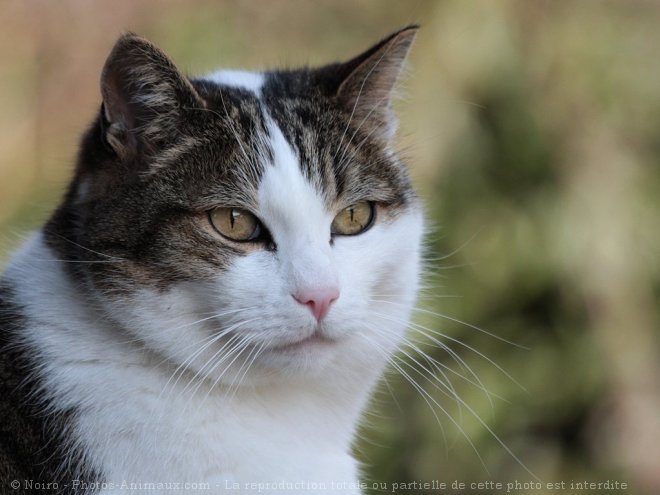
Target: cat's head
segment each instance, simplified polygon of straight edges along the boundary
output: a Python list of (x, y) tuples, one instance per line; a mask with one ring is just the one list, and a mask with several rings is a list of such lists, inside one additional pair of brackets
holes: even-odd
[(66, 199), (45, 230), (49, 244), (65, 259), (83, 262), (67, 264), (91, 301), (142, 345), (177, 364), (217, 381), (236, 380), (251, 366), (248, 375), (322, 372), (330, 366), (341, 367), (349, 361), (369, 371), (378, 368), (402, 337), (417, 288), (422, 213), (405, 165), (392, 148), (396, 125), (391, 106), (392, 92), (417, 29), (411, 26), (392, 35), (352, 60), (319, 68), (252, 73), (221, 71), (203, 78), (187, 78), (159, 48), (133, 34), (121, 37), (107, 60), (101, 79), (103, 102), (100, 114), (83, 140), (77, 171)]

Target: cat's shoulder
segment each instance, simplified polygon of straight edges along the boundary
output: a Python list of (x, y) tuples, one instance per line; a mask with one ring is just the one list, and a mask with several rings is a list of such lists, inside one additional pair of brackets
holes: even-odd
[(20, 346), (20, 335), (26, 324), (26, 319), (19, 305), (14, 302), (14, 289), (7, 281), (0, 281), (0, 419), (0, 481), (4, 484), (16, 479), (28, 479), (33, 477), (33, 460), (30, 453), (36, 452), (43, 447), (35, 422), (35, 418), (30, 415), (29, 407), (31, 383), (29, 378), (30, 360), (25, 349)]
[[(29, 330), (30, 320), (15, 297), (16, 288), (6, 279), (0, 279), (0, 286), (0, 494), (8, 485), (12, 487), (11, 494), (33, 493), (28, 482), (56, 482), (63, 479), (69, 479), (76, 472), (85, 472), (82, 459), (71, 450), (66, 439), (70, 431), (73, 412), (54, 412), (50, 410), (48, 402), (43, 396), (38, 377), (39, 359), (36, 351), (24, 343), (23, 335)], [(20, 484), (16, 490), (7, 483), (17, 480)], [(61, 467), (66, 465), (72, 472), (66, 472)]]

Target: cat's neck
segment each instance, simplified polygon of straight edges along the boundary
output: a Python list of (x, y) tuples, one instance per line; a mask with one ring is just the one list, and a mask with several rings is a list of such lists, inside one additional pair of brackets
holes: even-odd
[[(10, 264), (5, 276), (13, 288), (15, 301), (25, 313), (24, 343), (39, 355), (47, 357), (40, 365), (43, 386), (54, 408), (78, 410), (75, 441), (84, 443), (94, 462), (111, 477), (113, 472), (166, 479), (173, 472), (191, 479), (207, 470), (218, 470), (218, 476), (237, 468), (236, 452), (265, 461), (300, 454), (309, 465), (309, 474), (318, 473), (325, 456), (347, 456), (345, 472), (327, 474), (342, 480), (355, 475), (348, 454), (357, 421), (380, 370), (366, 369), (357, 363), (346, 362), (342, 373), (329, 377), (277, 379), (230, 390), (196, 379), (191, 373), (175, 374), (178, 368), (166, 362), (157, 354), (142, 347), (129, 334), (91, 304), (83, 288), (73, 282), (65, 266), (37, 233)], [(178, 469), (186, 455), (202, 466)], [(309, 457), (310, 443), (318, 446), (319, 458)], [(281, 447), (289, 450), (283, 457), (276, 451)], [(154, 449), (159, 452), (157, 462), (152, 462)]]

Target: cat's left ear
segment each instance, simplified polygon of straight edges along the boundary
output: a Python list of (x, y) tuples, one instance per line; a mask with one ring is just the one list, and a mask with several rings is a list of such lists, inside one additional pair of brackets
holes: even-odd
[(339, 76), (339, 83), (335, 96), (349, 113), (356, 126), (365, 125), (375, 129), (374, 133), (388, 141), (392, 139), (397, 127), (397, 121), (392, 109), (393, 94), (411, 46), (420, 26), (412, 25), (395, 32), (378, 43), (365, 52), (345, 63), (327, 67), (334, 72), (335, 77)]
[(105, 139), (121, 160), (130, 160), (136, 156), (152, 153), (175, 138), (179, 121), (186, 108), (203, 107), (204, 103), (185, 75), (180, 72), (168, 56), (152, 43), (134, 34), (130, 33), (120, 37), (106, 61), (101, 78), (101, 87), (105, 124)]

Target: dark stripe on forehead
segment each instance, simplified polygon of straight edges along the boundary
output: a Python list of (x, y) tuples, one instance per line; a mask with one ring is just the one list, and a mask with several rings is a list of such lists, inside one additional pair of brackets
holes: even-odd
[[(222, 85), (203, 79), (199, 80), (193, 80), (194, 85), (206, 102), (206, 110), (214, 115), (215, 127), (211, 130), (222, 130), (234, 135), (235, 138), (241, 138), (242, 143), (249, 143), (256, 134), (268, 134), (263, 106), (257, 94), (252, 91), (238, 87)], [(204, 129), (195, 128), (195, 133), (204, 132)]]
[(293, 99), (284, 99), (267, 95), (264, 100), (267, 110), (298, 158), (302, 173), (313, 184), (322, 185), (324, 189), (333, 184), (328, 181), (327, 169), (330, 156), (330, 142), (324, 139), (322, 115), (315, 103), (307, 100)]
[(195, 142), (190, 151), (172, 159), (174, 166), (166, 168), (177, 176), (183, 175), (191, 179), (196, 189), (189, 199), (209, 203), (218, 201), (226, 205), (255, 207), (256, 191), (266, 164), (272, 161), (272, 150), (267, 122), (268, 118), (261, 102), (254, 92), (240, 88), (218, 84), (207, 80), (193, 80), (193, 84), (205, 101), (206, 108), (190, 109), (187, 115), (191, 126), (190, 134)]
[[(268, 73), (262, 91), (262, 97), (269, 112), (300, 159), (301, 170), (309, 180), (318, 185), (328, 204), (349, 204), (366, 199), (401, 205), (407, 202), (407, 198), (414, 195), (405, 164), (388, 149), (389, 144), (380, 139), (371, 122), (355, 120), (331, 98), (312, 88), (304, 89), (306, 72), (301, 71)], [(298, 88), (295, 95), (290, 92), (291, 87)]]

